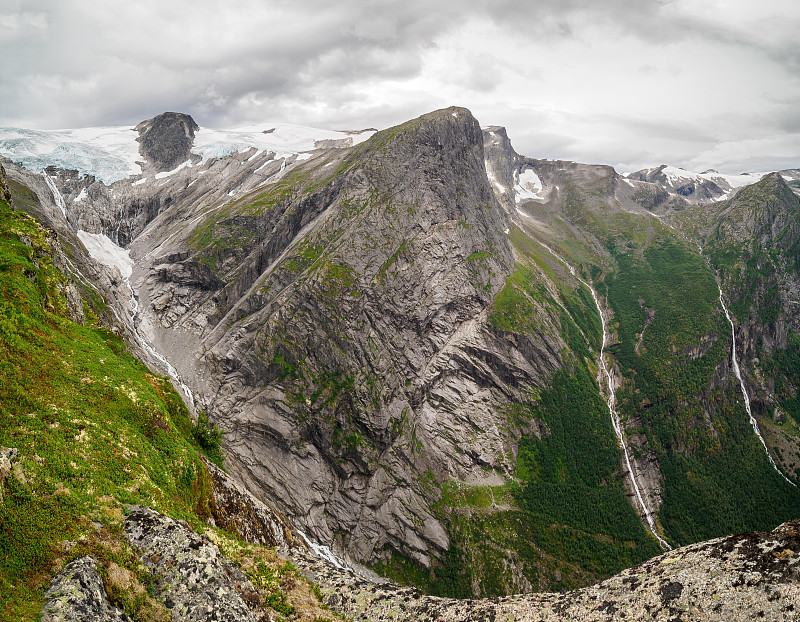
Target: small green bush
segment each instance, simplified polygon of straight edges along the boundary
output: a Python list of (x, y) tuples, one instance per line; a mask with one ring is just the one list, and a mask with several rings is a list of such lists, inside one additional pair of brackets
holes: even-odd
[(192, 436), (198, 447), (210, 460), (222, 468), (223, 462), (223, 456), (221, 450), (221, 443), (223, 431), (210, 421), (207, 413), (200, 410), (197, 421), (192, 428)]

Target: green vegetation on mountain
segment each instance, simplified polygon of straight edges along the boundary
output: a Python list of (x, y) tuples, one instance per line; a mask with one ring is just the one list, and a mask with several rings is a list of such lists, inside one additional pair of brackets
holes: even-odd
[(554, 375), (550, 388), (541, 392), (541, 399), (531, 410), (531, 415), (540, 415), (550, 431), (544, 438), (523, 437), (519, 449), (517, 475), (525, 483), (517, 495), (520, 507), (548, 521), (565, 525), (588, 534), (596, 534), (603, 543), (584, 559), (576, 557), (568, 560), (589, 569), (597, 576), (605, 576), (657, 554), (660, 550), (656, 542), (647, 532), (627, 499), (619, 473), (620, 457), (607, 406), (598, 393), (597, 383), (586, 368), (577, 367), (572, 373), (562, 369)]
[[(575, 230), (571, 233), (556, 219), (547, 225), (562, 232), (547, 241), (586, 275), (591, 275), (597, 290), (614, 312), (610, 327), (615, 336), (608, 348), (623, 379), (616, 396), (628, 437), (639, 434), (659, 464), (663, 501), (658, 516), (671, 543), (684, 544), (747, 529), (767, 529), (800, 514), (800, 495), (772, 468), (748, 420), (738, 384), (730, 368), (730, 327), (719, 304), (717, 285), (704, 257), (687, 241), (650, 216), (617, 211), (602, 199), (602, 193), (566, 183), (562, 206)], [(568, 525), (578, 533), (601, 532), (614, 541), (638, 541), (639, 553), (652, 555), (659, 550), (631, 509), (621, 489), (608, 484), (620, 467), (620, 455), (594, 381), (578, 367), (571, 374), (560, 370), (530, 409), (547, 424), (549, 435), (521, 439), (517, 474), (524, 482), (515, 492), (516, 505), (530, 517), (540, 512), (555, 524)], [(588, 290), (563, 286), (567, 279), (547, 252), (515, 227), (509, 236), (520, 254), (539, 268), (537, 274), (520, 265), (496, 300), (492, 318), (495, 328), (523, 332), (542, 322), (542, 308), (553, 309), (542, 279), (546, 275), (562, 294), (561, 334), (572, 351), (588, 362), (599, 347), (600, 326)], [(711, 262), (721, 268), (722, 258), (744, 275), (733, 295), (741, 306), (754, 304), (754, 319), (766, 325), (777, 320), (780, 301), (776, 277), (776, 267), (792, 268), (792, 262), (778, 261), (772, 245), (754, 242), (742, 247), (710, 246)], [(795, 412), (796, 366), (793, 336), (788, 350), (780, 352), (762, 367), (778, 379), (782, 407), (790, 414)], [(604, 551), (593, 550), (582, 558), (560, 557), (600, 576), (618, 561), (612, 544)], [(605, 473), (604, 488), (594, 490), (584, 484), (579, 463), (570, 458), (571, 450), (586, 458), (593, 476)], [(608, 426), (606, 431), (592, 429), (592, 447), (580, 444), (594, 402), (598, 421)], [(775, 235), (789, 250), (781, 255), (793, 258), (796, 226), (789, 222)], [(781, 214), (769, 192), (756, 189), (754, 196)], [(595, 253), (589, 233), (605, 246), (608, 259)], [(694, 211), (687, 210), (682, 228), (691, 229)], [(493, 529), (488, 549), (502, 550)], [(528, 539), (547, 551), (547, 542), (530, 535)], [(574, 399), (582, 406), (575, 411), (569, 405)], [(790, 213), (796, 199), (788, 195)], [(591, 512), (597, 506), (604, 508), (599, 515)], [(638, 456), (638, 442), (630, 449)]]
[[(662, 501), (657, 517), (672, 544), (686, 544), (738, 531), (769, 529), (800, 514), (800, 495), (771, 466), (745, 412), (740, 388), (730, 367), (730, 326), (722, 311), (713, 271), (692, 244), (651, 216), (619, 211), (604, 199), (603, 190), (587, 190), (564, 180), (562, 206), (570, 226), (555, 218), (547, 226), (560, 234), (547, 240), (593, 283), (613, 312), (610, 328), (615, 335), (608, 349), (622, 378), (616, 397), (628, 438), (638, 434), (658, 463)], [(514, 408), (515, 420), (540, 420), (547, 433), (523, 436), (518, 445), (517, 483), (507, 487), (514, 501), (487, 505), (489, 489), (477, 488), (454, 503), (451, 495), (442, 494), (453, 545), (447, 557), (466, 569), (460, 573), (447, 572), (426, 583), (435, 593), (464, 596), (465, 585), (479, 586), (481, 594), (506, 594), (510, 587), (502, 558), (509, 554), (531, 584), (541, 581), (555, 589), (568, 589), (660, 551), (633, 511), (620, 483), (620, 453), (592, 373), (580, 363), (595, 365), (601, 330), (589, 291), (568, 277), (556, 258), (515, 226), (509, 236), (518, 253), (516, 268), (495, 300), (489, 320), (494, 329), (521, 334), (543, 332), (557, 316), (561, 336), (579, 362), (556, 373), (532, 401)], [(769, 326), (781, 315), (780, 271), (795, 270), (798, 241), (795, 213), (797, 201), (773, 179), (744, 193), (732, 209), (724, 202), (715, 210), (738, 210), (772, 222), (772, 231), (742, 245), (719, 238), (707, 240), (706, 252), (731, 291), (733, 314)], [(797, 336), (790, 336), (789, 348), (766, 358), (761, 367), (774, 381), (780, 407), (791, 417), (800, 416), (796, 394), (800, 385)], [(681, 228), (698, 236), (718, 218), (709, 207), (698, 221), (699, 208), (683, 212)], [(593, 238), (606, 247), (599, 255)], [(630, 449), (639, 456), (638, 441)], [(524, 539), (529, 548), (513, 544)]]
[[(797, 391), (797, 387), (800, 387), (800, 334), (790, 334), (788, 348), (777, 352), (763, 363), (763, 370), (775, 379), (775, 394), (783, 411), (794, 419), (796, 423), (800, 425), (800, 395)], [(796, 473), (796, 477), (800, 478), (800, 473)]]
[(46, 233), (31, 217), (11, 210), (6, 202), (0, 202), (0, 365), (3, 371), (0, 386), (0, 444), (20, 450), (12, 476), (6, 479), (0, 511), (0, 617), (19, 620), (35, 617), (49, 575), (67, 560), (91, 552), (106, 560), (131, 563), (130, 552), (123, 561), (108, 544), (121, 538), (120, 514), (125, 504), (144, 503), (196, 522), (206, 513), (210, 490), (203, 466), (190, 442), (192, 425), (185, 407), (167, 380), (152, 375), (128, 353), (120, 338), (98, 324), (78, 325), (69, 319), (65, 300), (58, 289), (67, 281), (54, 265)]
[[(105, 577), (111, 601), (137, 620), (166, 620), (170, 614), (149, 596), (146, 588), (154, 581), (125, 540), (121, 524), (128, 505), (142, 504), (189, 523), (196, 530), (210, 530), (205, 524), (213, 503), (208, 472), (199, 457), (200, 450), (221, 463), (220, 432), (203, 417), (194, 425), (184, 404), (167, 379), (152, 374), (129, 353), (121, 338), (99, 323), (91, 307), (85, 304), (86, 326), (72, 322), (62, 290), (70, 281), (54, 266), (54, 239), (30, 216), (12, 210), (6, 200), (0, 200), (0, 446), (16, 448), (19, 452), (7, 477), (0, 484), (0, 620), (17, 622), (37, 619), (49, 581), (67, 562), (90, 553), (98, 558), (104, 569), (114, 563), (133, 572), (133, 583), (126, 588)], [(217, 529), (211, 534), (222, 546), (243, 549), (236, 538)], [(274, 582), (275, 610), (288, 611), (280, 584)], [(284, 563), (270, 554), (270, 568), (260, 565), (264, 577)]]
[[(611, 249), (617, 269), (606, 278), (609, 302), (614, 311), (619, 344), (611, 349), (626, 381), (617, 393), (621, 413), (628, 422), (638, 422), (639, 429), (629, 426), (629, 432), (640, 431), (656, 454), (663, 477), (663, 503), (659, 515), (668, 537), (674, 542), (684, 544), (748, 529), (768, 529), (800, 513), (800, 495), (774, 471), (749, 423), (738, 385), (729, 367), (730, 327), (719, 305), (717, 287), (704, 259), (677, 239), (659, 238), (652, 240), (644, 249)], [(726, 372), (722, 379), (715, 375), (721, 368)]]
[(508, 278), (504, 287), (494, 300), (493, 309), (489, 319), (490, 323), (494, 328), (510, 332), (524, 333), (530, 332), (539, 327), (542, 313), (542, 305), (552, 306), (555, 304), (543, 284), (537, 282), (532, 269), (523, 264), (518, 264), (513, 274)]

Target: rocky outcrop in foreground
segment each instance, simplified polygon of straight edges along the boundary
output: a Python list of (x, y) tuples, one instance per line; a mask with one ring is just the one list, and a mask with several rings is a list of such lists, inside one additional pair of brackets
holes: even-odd
[(75, 560), (66, 566), (55, 578), (45, 595), (45, 603), (41, 618), (42, 622), (130, 622), (131, 618), (110, 604), (107, 593), (98, 569), (98, 560), (91, 556), (85, 556)]
[[(485, 620), (552, 621), (579, 620), (583, 622), (620, 620), (745, 621), (760, 619), (775, 621), (800, 621), (800, 519), (783, 524), (772, 532), (743, 533), (689, 546), (658, 556), (596, 585), (566, 593), (524, 594), (499, 598), (463, 600), (431, 597), (414, 588), (369, 581), (333, 560), (318, 557), (307, 547), (285, 548), (281, 552), (320, 587), (327, 607), (353, 621), (443, 621), (460, 622)], [(125, 533), (130, 543), (140, 552), (142, 562), (154, 574), (157, 598), (169, 609), (173, 621), (271, 619), (261, 597), (244, 572), (224, 556), (208, 538), (193, 532), (184, 521), (174, 521), (146, 507), (134, 507), (125, 521)], [(43, 620), (128, 619), (109, 604), (93, 558), (84, 557), (69, 564), (55, 579), (46, 596)]]
[(171, 613), (173, 622), (187, 622), (210, 619), (222, 621), (253, 621), (257, 619), (250, 607), (260, 604), (261, 599), (245, 573), (222, 555), (217, 546), (207, 539), (193, 531), (183, 521), (175, 521), (148, 508), (136, 506), (125, 520), (125, 532), (129, 541), (141, 554), (141, 561), (156, 577), (156, 589), (159, 599)]
[(579, 620), (583, 622), (620, 620), (743, 621), (759, 620), (800, 621), (800, 524), (799, 520), (786, 523), (771, 532), (745, 533), (688, 546), (654, 558), (591, 587), (560, 594), (529, 594), (477, 600), (456, 600), (426, 596), (416, 589), (400, 587), (390, 583), (375, 585), (321, 561), (295, 560), (322, 588), (325, 602), (334, 610), (355, 621), (476, 621), (483, 620), (552, 621)]

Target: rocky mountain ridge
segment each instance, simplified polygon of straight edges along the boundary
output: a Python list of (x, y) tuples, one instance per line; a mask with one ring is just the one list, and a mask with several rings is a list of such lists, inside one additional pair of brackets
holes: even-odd
[[(610, 167), (525, 158), (515, 153), (502, 127), (481, 129), (468, 111), (452, 107), (391, 128), (354, 147), (334, 142), (316, 143), (317, 150), (277, 158), (275, 152), (237, 151), (218, 159), (192, 159), (192, 118), (170, 113), (139, 126), (151, 139), (146, 173), (110, 184), (53, 168), (45, 179), (9, 164), (11, 176), (35, 189), (42, 202), (37, 209), (81, 255), (87, 280), (106, 279), (103, 292), (143, 358), (166, 372), (160, 352), (197, 404), (226, 430), (227, 466), (251, 491), (275, 504), (302, 530), (350, 559), (443, 593), (484, 595), (584, 585), (659, 551), (639, 520), (631, 476), (643, 484), (647, 507), (660, 518), (658, 530), (674, 545), (717, 533), (706, 525), (687, 525), (686, 470), (674, 460), (694, 460), (691, 472), (712, 477), (714, 456), (742, 443), (749, 463), (765, 459), (748, 432), (724, 344), (729, 341), (712, 276), (690, 243), (703, 228), (733, 217), (748, 232), (761, 220), (730, 215), (754, 203), (745, 188), (732, 200), (707, 203), (698, 189), (688, 199), (654, 174), (644, 181), (621, 176)], [(602, 335), (598, 310), (611, 326), (605, 356), (621, 411), (624, 439), (633, 448), (632, 473), (622, 466), (602, 386), (595, 381)], [(133, 266), (130, 278), (87, 260), (74, 231), (102, 234), (127, 247)], [(756, 401), (791, 409), (793, 375), (755, 370), (746, 381), (765, 387)], [(662, 305), (668, 286), (699, 301), (700, 326), (683, 317), (679, 337), (663, 324), (675, 307)], [(772, 281), (762, 279), (741, 358), (750, 366), (769, 331), (758, 316)], [(772, 431), (771, 449), (787, 474), (793, 475), (796, 431), (790, 417)], [(775, 494), (771, 489), (745, 502), (745, 484), (714, 481), (706, 489), (733, 495), (724, 503), (754, 509)], [(790, 350), (796, 315), (781, 311), (769, 356)], [(757, 187), (766, 196), (782, 196), (776, 214), (790, 223), (784, 177), (773, 176)], [(675, 370), (676, 397), (664, 396), (657, 370)], [(768, 240), (793, 249), (794, 230), (778, 227)], [(665, 287), (648, 289), (626, 280), (628, 274), (663, 280)], [(576, 540), (589, 549), (610, 541), (610, 547), (583, 557), (569, 549)], [(795, 497), (785, 494), (776, 516), (791, 517)], [(731, 530), (757, 523), (751, 516), (720, 522)], [(548, 503), (555, 499), (575, 499), (567, 512)], [(792, 284), (777, 295), (791, 311)], [(580, 396), (583, 412), (568, 410), (570, 396)], [(652, 201), (643, 195), (663, 192), (676, 199)], [(599, 519), (588, 518), (588, 504), (603, 508)], [(685, 272), (687, 280), (674, 284), (667, 280)], [(702, 381), (680, 377), (687, 368)], [(698, 277), (702, 292), (686, 285)], [(737, 282), (722, 275), (730, 292)]]
[[(384, 546), (379, 532), (386, 530), (393, 548), (404, 550), (424, 564), (430, 563), (430, 548), (447, 549), (447, 535), (408, 483), (431, 471), (485, 480), (480, 464), (502, 468), (506, 443), (490, 420), (479, 422), (492, 411), (482, 386), (499, 380), (481, 355), (491, 334), (482, 334), (486, 307), (510, 268), (510, 252), (502, 234), (504, 223), (483, 175), (480, 130), (466, 111), (453, 109), (422, 118), (392, 135), (368, 141), (358, 158), (330, 163), (349, 172), (325, 184), (316, 177), (328, 167), (300, 167), (282, 178), (287, 199), (269, 194), (255, 201), (277, 203), (268, 212), (249, 215), (252, 198), (245, 197), (222, 217), (213, 217), (211, 239), (234, 239), (228, 231), (256, 230), (273, 231), (264, 252), (258, 238), (228, 258), (204, 247), (177, 265), (154, 267), (149, 274), (161, 280), (148, 289), (157, 296), (160, 287), (174, 287), (162, 274), (183, 274), (208, 258), (225, 286), (216, 296), (221, 304), (202, 337), (206, 362), (198, 367), (219, 370), (221, 391), (211, 388), (210, 411), (228, 411), (229, 442), (237, 447), (232, 468), (250, 485), (290, 500), (289, 490), (305, 490), (311, 472), (315, 473), (313, 487), (287, 511), (313, 532), (323, 528), (320, 539), (332, 542), (335, 532), (348, 533), (349, 549), (357, 561), (367, 561)], [(458, 419), (432, 427), (424, 421), (432, 399), (453, 403), (446, 411), (469, 414), (478, 436), (471, 442)], [(443, 144), (446, 164), (464, 171), (461, 183), (474, 185), (461, 189), (440, 177)], [(398, 455), (392, 446), (422, 443), (425, 462), (407, 466), (408, 450)], [(543, 358), (515, 372), (524, 377), (550, 365), (557, 346)], [(394, 226), (377, 236), (389, 196)], [(292, 200), (300, 185), (320, 187), (313, 195)], [(413, 536), (406, 526), (421, 519), (427, 527)], [(362, 499), (357, 522), (348, 508), (354, 499)], [(337, 358), (320, 358), (334, 339)], [(247, 397), (253, 384), (271, 387)], [(335, 338), (347, 330), (348, 342)], [(261, 351), (257, 360), (244, 353)], [(330, 468), (330, 480), (319, 476)], [(347, 227), (345, 238), (336, 232)]]

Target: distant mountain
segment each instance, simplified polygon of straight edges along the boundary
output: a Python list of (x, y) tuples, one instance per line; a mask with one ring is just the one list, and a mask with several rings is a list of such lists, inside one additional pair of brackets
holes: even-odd
[(792, 190), (795, 194), (800, 195), (800, 169), (786, 169), (779, 172), (787, 184)]
[(721, 200), (729, 198), (739, 188), (756, 182), (766, 173), (743, 173), (739, 175), (725, 175), (713, 170), (709, 170), (702, 173), (695, 173), (671, 166), (663, 165), (656, 168), (643, 170), (626, 175), (626, 179), (633, 181), (647, 182), (661, 186), (670, 197), (683, 200), (690, 203), (701, 203)]

